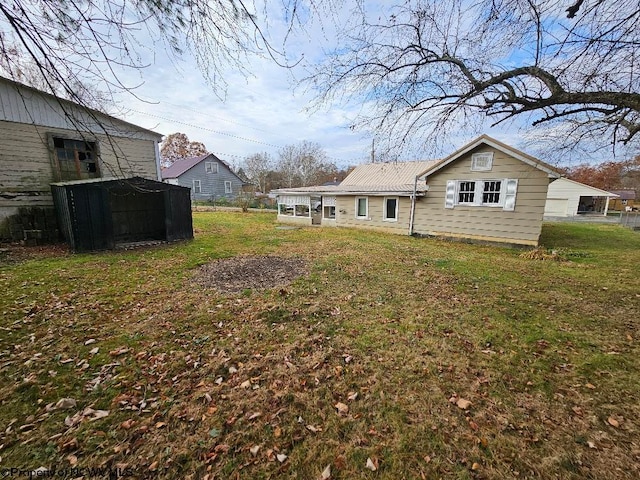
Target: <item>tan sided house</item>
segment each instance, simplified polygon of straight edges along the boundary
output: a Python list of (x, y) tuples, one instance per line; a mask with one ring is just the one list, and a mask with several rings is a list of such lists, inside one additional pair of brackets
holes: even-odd
[(57, 228), (56, 224), (51, 184), (72, 181), (98, 182), (102, 179), (140, 177), (154, 181), (160, 180), (160, 168), (158, 144), (163, 136), (154, 132), (4, 78), (0, 77), (0, 239), (26, 240), (25, 230), (37, 231), (44, 235)]
[(435, 236), (491, 242), (535, 246), (539, 241), (549, 183), (560, 177), (560, 173), (550, 165), (490, 137), (483, 135), (442, 160), (429, 162), (378, 163), (357, 166), (339, 185), (282, 189), (276, 191), (278, 202), (278, 220), (285, 223), (308, 225), (341, 226), (368, 228), (401, 234)]

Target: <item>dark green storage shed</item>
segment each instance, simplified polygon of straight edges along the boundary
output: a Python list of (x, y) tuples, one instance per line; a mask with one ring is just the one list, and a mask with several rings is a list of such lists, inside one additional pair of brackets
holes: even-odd
[(173, 241), (193, 238), (190, 192), (189, 188), (178, 186), (138, 177), (123, 179), (95, 179), (64, 182), (51, 184), (52, 191), (59, 228), (73, 251), (80, 252), (96, 250), (114, 249), (119, 245), (152, 241)]

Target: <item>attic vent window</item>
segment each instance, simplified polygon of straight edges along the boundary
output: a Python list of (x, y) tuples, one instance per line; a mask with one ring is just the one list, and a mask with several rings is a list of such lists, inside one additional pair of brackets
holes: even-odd
[(477, 153), (472, 155), (471, 168), (472, 171), (490, 171), (492, 168), (493, 153), (490, 152), (486, 153)]
[(74, 180), (94, 178), (100, 178), (100, 173), (98, 167), (96, 142), (86, 142), (88, 141), (56, 137), (52, 137), (53, 141), (55, 164), (59, 173), (59, 180)]

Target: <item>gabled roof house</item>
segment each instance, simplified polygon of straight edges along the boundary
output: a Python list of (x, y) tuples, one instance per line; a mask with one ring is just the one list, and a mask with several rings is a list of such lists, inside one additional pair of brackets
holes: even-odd
[(228, 164), (213, 154), (204, 155), (176, 160), (171, 166), (161, 170), (163, 182), (190, 188), (192, 199), (198, 201), (214, 201), (224, 198), (232, 201), (241, 192), (243, 187), (248, 184), (235, 173)]
[[(368, 228), (401, 234), (436, 236), (487, 242), (537, 246), (541, 229), (549, 183), (560, 177), (560, 171), (538, 159), (488, 136), (483, 135), (442, 160), (432, 161), (366, 164), (358, 166), (339, 185), (282, 189), (277, 190), (278, 220), (287, 223)], [(319, 203), (318, 210), (310, 208)]]

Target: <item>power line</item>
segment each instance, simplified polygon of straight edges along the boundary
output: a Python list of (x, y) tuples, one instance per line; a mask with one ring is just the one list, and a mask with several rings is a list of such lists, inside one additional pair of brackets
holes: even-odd
[[(221, 135), (226, 136), (240, 140), (259, 144), (279, 149), (285, 148), (282, 146), (260, 141), (211, 129), (190, 123), (159, 115), (128, 108), (130, 111), (150, 117), (194, 128)], [(340, 163), (344, 163), (351, 164), (355, 161), (360, 162), (355, 159), (348, 160), (327, 156), (328, 159)], [(238, 155), (230, 154), (219, 152), (210, 152), (217, 154), (242, 159), (246, 157)]]
[[(269, 133), (268, 131), (254, 126), (241, 123), (235, 121), (220, 117), (211, 115), (208, 113), (206, 113), (207, 118), (211, 118), (219, 120), (247, 128), (267, 133)], [(162, 103), (177, 108), (187, 111), (199, 114), (204, 114), (204, 112), (187, 107), (183, 105), (174, 104), (165, 100), (162, 100)]]
[(283, 148), (281, 145), (277, 145), (264, 142), (257, 140), (239, 136), (215, 130), (185, 122), (169, 118), (164, 117), (160, 115), (139, 111), (134, 109), (128, 108), (128, 110), (136, 113), (163, 120), (183, 125), (217, 134), (222, 135), (241, 140), (259, 144), (276, 148), (280, 149)]

